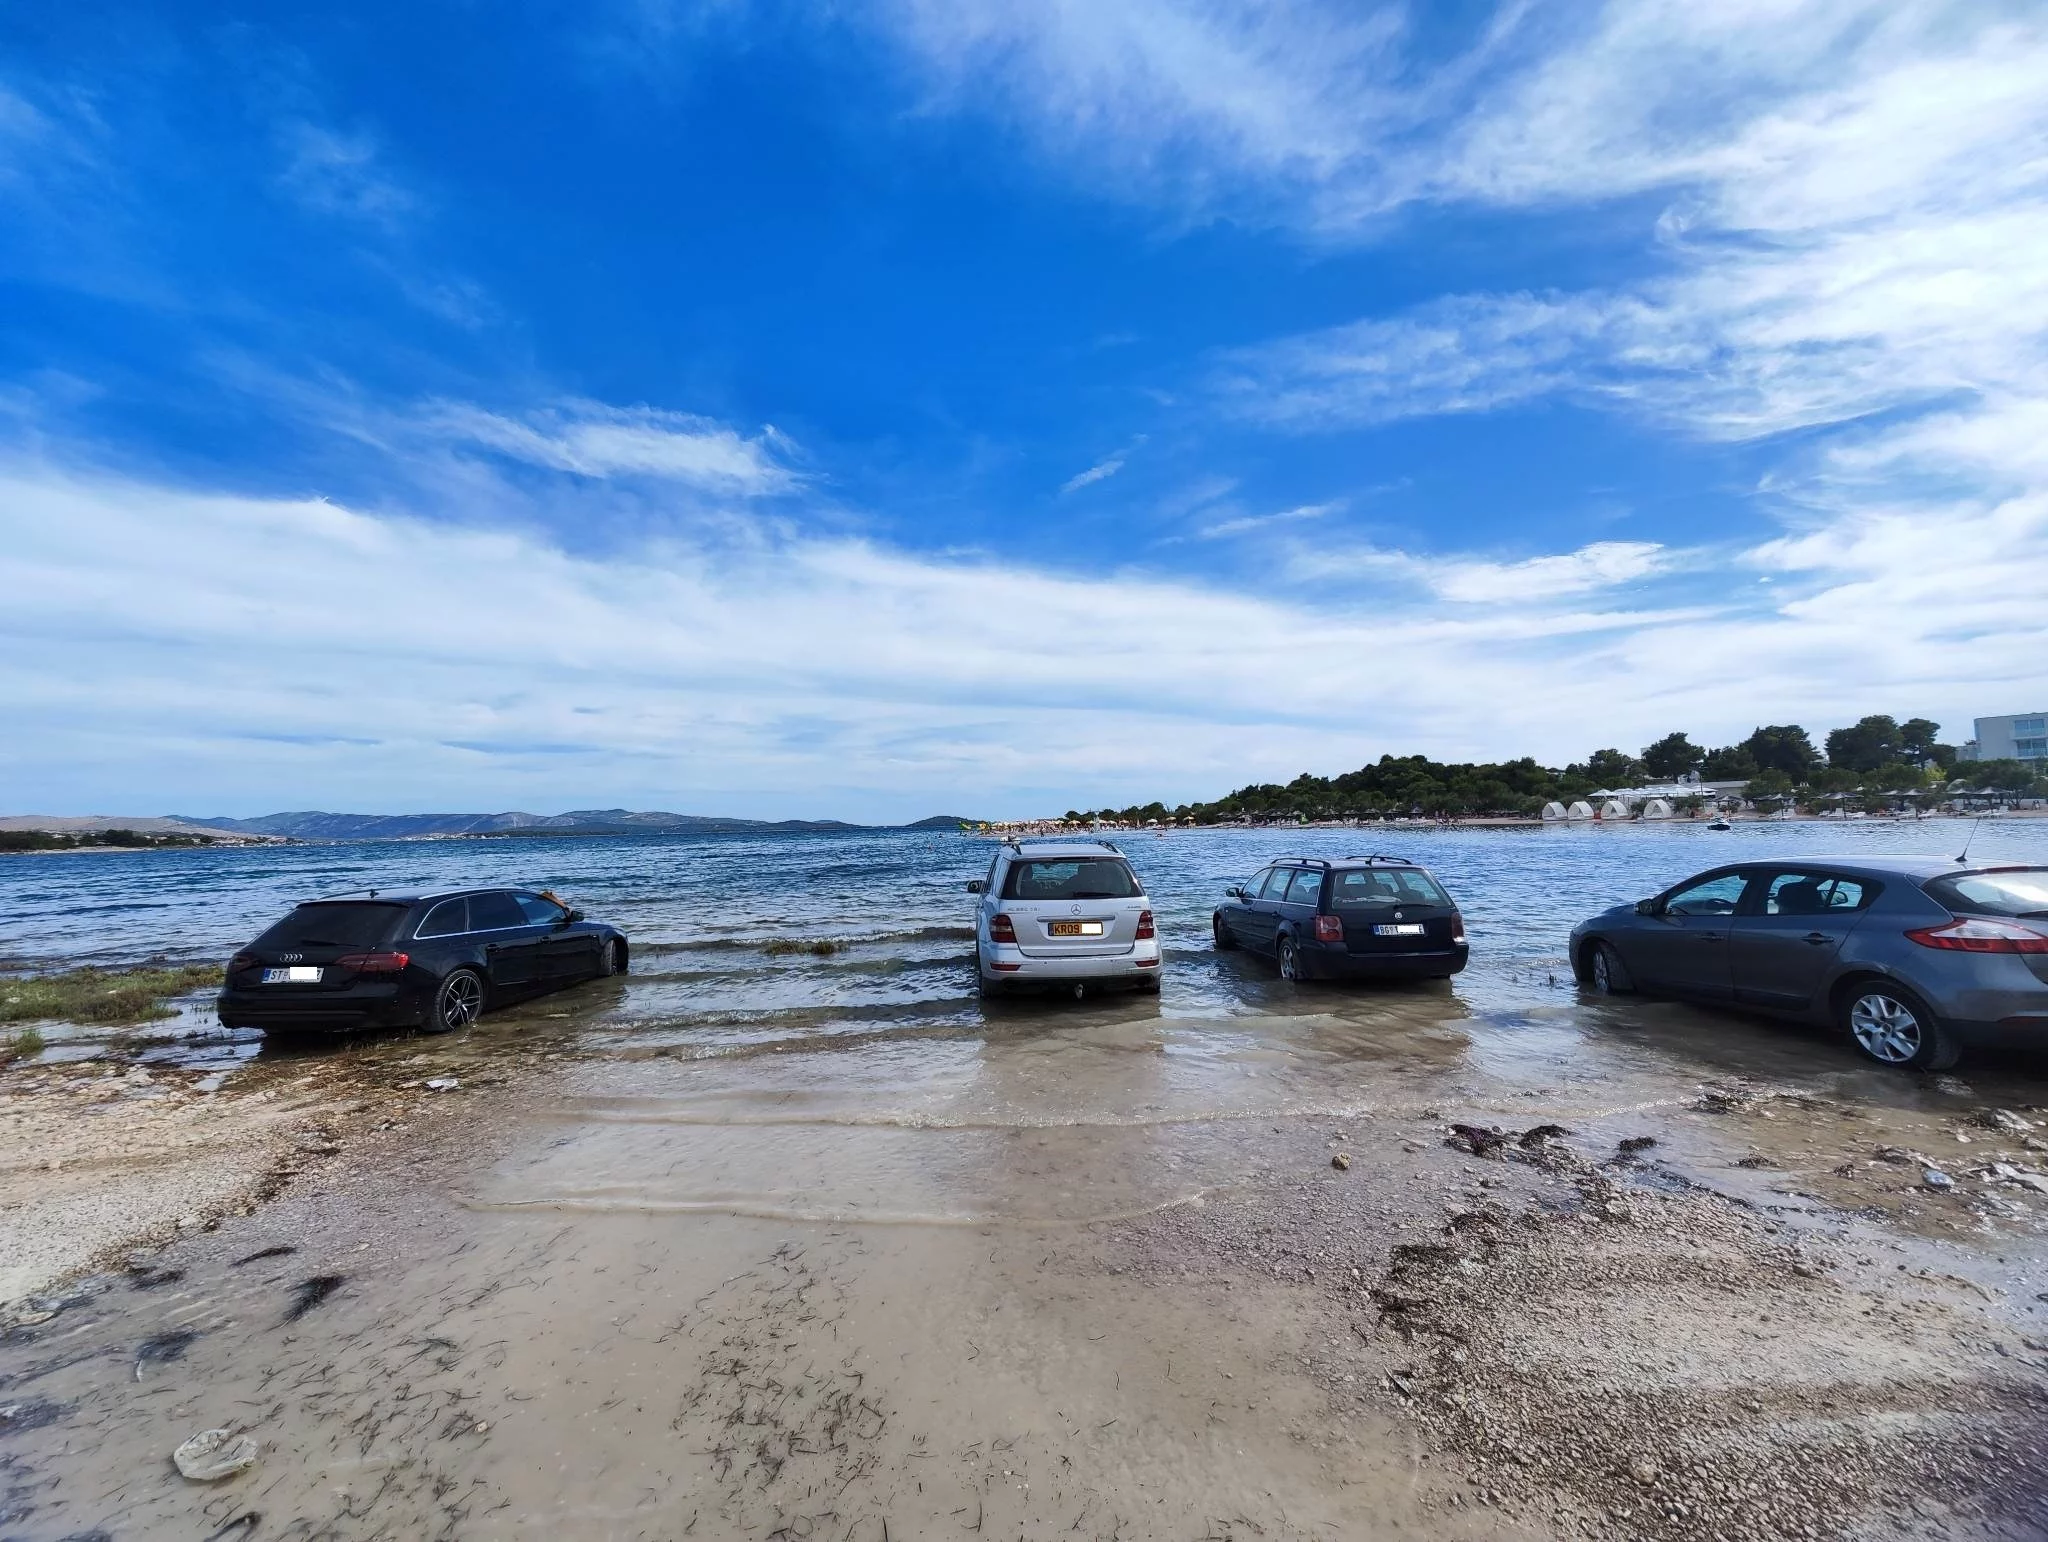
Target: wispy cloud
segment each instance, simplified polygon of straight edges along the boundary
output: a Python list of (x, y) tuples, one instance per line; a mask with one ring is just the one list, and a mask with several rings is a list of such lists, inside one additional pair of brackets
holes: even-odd
[(1616, 372), (1599, 373), (1598, 341), (1623, 329), (1625, 307), (1604, 296), (1452, 296), (1392, 317), (1375, 318), (1233, 352), (1221, 359), (1214, 387), (1228, 411), (1281, 427), (1326, 428), (1376, 424), (1411, 417), (1486, 411), (1565, 388), (1620, 387)]
[(1665, 573), (1673, 566), (1673, 555), (1659, 543), (1611, 541), (1591, 543), (1572, 552), (1503, 561), (1461, 556), (1419, 556), (1402, 550), (1366, 547), (1300, 549), (1295, 554), (1291, 569), (1297, 578), (1318, 579), (1363, 574), (1380, 575), (1414, 585), (1441, 599), (1464, 605), (1535, 604), (1615, 588)]
[(1342, 502), (1325, 502), (1263, 514), (1245, 515), (1223, 520), (1200, 528), (1196, 533), (1199, 538), (1209, 540), (1221, 539), (1324, 518), (1340, 511), (1344, 506)]
[(277, 182), (294, 201), (312, 212), (362, 221), (388, 229), (419, 206), (416, 196), (381, 164), (377, 141), (366, 131), (345, 132), (313, 121), (295, 118), (279, 123), (277, 133), (284, 162)]
[(1062, 496), (1068, 495), (1088, 486), (1115, 476), (1125, 465), (1125, 459), (1118, 455), (1105, 460), (1071, 477), (1061, 484), (1059, 491)]
[(642, 406), (620, 408), (590, 401), (570, 400), (514, 417), (458, 402), (432, 402), (417, 415), (416, 425), (428, 435), (454, 443), (476, 446), (522, 462), (593, 478), (635, 476), (671, 480), (722, 493), (761, 496), (792, 491), (803, 479), (785, 461), (793, 445), (771, 426), (750, 438), (712, 419)]

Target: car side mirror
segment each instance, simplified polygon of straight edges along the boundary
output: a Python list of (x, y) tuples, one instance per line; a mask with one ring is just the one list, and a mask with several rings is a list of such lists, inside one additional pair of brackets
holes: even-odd
[(1637, 902), (1634, 908), (1638, 915), (1647, 916), (1657, 916), (1663, 913), (1664, 906), (1661, 898), (1651, 898)]
[(557, 924), (569, 924), (579, 922), (585, 919), (584, 912), (578, 909), (569, 909)]
[(984, 880), (977, 879), (967, 881), (965, 885), (966, 892), (973, 894), (980, 894), (984, 892), (986, 886)]
[(1225, 890), (1227, 896), (1242, 901), (1247, 897), (1242, 885), (1232, 885)]

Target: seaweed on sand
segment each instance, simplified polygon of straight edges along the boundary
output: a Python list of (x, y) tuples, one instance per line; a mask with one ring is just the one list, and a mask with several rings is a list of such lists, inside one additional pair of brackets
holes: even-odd
[(762, 952), (771, 958), (798, 955), (808, 955), (818, 957), (831, 957), (842, 951), (844, 944), (828, 939), (808, 941), (786, 938), (776, 938), (763, 945)]
[(88, 967), (44, 975), (16, 976), (0, 982), (0, 1023), (52, 1020), (89, 1024), (135, 1023), (176, 1015), (166, 1000), (221, 983), (222, 971), (218, 965), (148, 966), (111, 971)]

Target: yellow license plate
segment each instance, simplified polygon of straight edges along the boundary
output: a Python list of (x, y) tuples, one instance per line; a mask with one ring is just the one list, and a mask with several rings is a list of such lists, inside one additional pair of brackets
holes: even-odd
[(1054, 937), (1068, 937), (1101, 936), (1104, 930), (1103, 923), (1099, 921), (1053, 921), (1048, 924), (1048, 935)]

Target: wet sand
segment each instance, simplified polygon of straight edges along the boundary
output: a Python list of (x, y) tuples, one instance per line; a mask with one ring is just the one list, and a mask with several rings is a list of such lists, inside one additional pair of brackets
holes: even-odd
[[(1443, 989), (1277, 992), (1259, 1015), (1172, 1019), (1147, 998), (994, 1010), (984, 1026), (763, 1044), (710, 1055), (593, 1047), (594, 991), (495, 1015), (474, 1036), (372, 1042), (338, 1061), (328, 1115), (269, 1201), (178, 1238), (0, 1341), (0, 1535), (16, 1537), (928, 1538), (2040, 1536), (2048, 1407), (2047, 1197), (1995, 1173), (2041, 1167), (2048, 1086), (2026, 1065), (1979, 1065), (1937, 1083), (1865, 1070), (1825, 1037), (1676, 1007), (1565, 1002), (1535, 1012), (1480, 1014)], [(254, 1469), (214, 1487), (179, 1478), (168, 1452), (213, 1426), (245, 1426), (263, 1445)], [(1446, 1144), (1459, 1124), (1534, 1138)], [(1939, 1161), (1956, 1187), (1928, 1189), (1922, 1160)]]

